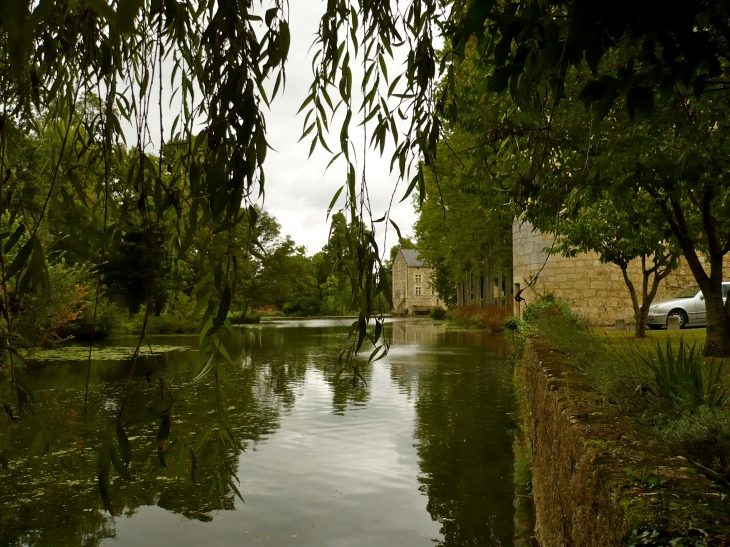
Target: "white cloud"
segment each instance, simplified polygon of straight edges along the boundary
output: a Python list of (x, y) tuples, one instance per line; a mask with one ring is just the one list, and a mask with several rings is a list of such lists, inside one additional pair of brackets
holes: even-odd
[[(322, 0), (297, 0), (290, 3), (291, 46), (286, 71), (286, 91), (274, 100), (270, 110), (265, 111), (268, 140), (273, 149), (269, 151), (265, 165), (266, 180), (264, 207), (280, 221), (284, 233), (289, 235), (300, 245), (306, 245), (309, 255), (319, 251), (326, 242), (328, 234), (326, 211), (332, 198), (345, 179), (344, 166), (341, 162), (333, 165), (326, 171), (331, 155), (319, 147), (308, 159), (311, 137), (299, 143), (304, 115), (298, 116), (297, 111), (306, 97), (312, 80), (311, 65), (314, 50), (310, 50), (322, 14), (326, 6)], [(390, 158), (394, 148), (391, 144), (385, 148), (383, 157), (371, 149), (367, 151), (366, 174), (374, 219), (383, 216), (389, 204), (397, 178), (389, 173)], [(404, 234), (409, 232), (417, 217), (410, 199), (398, 204), (407, 185), (402, 184), (397, 193), (391, 211), (391, 217), (399, 226)], [(172, 63), (169, 59), (164, 65), (163, 118), (167, 138), (175, 117), (180, 111), (180, 93), (170, 102), (169, 78), (172, 71)], [(159, 138), (157, 99), (156, 94), (150, 106), (150, 142), (148, 150), (153, 151), (158, 148)], [(353, 120), (351, 127), (351, 138), (359, 159), (362, 154), (362, 131)], [(130, 147), (136, 144), (135, 130), (129, 123), (123, 127)], [(362, 71), (353, 66), (353, 95), (357, 91)], [(388, 63), (391, 77), (399, 72), (401, 60)], [(395, 231), (390, 227), (387, 242), (388, 248), (397, 241)], [(335, 119), (334, 137), (330, 141), (339, 148), (339, 127)], [(378, 224), (378, 239), (382, 246), (384, 224)], [(354, 96), (354, 105), (359, 99)]]
[[(307, 246), (309, 253), (317, 252), (326, 242), (328, 233), (326, 210), (337, 189), (344, 183), (344, 167), (342, 163), (335, 164), (325, 173), (331, 156), (320, 148), (308, 159), (311, 137), (298, 143), (304, 117), (297, 115), (297, 110), (306, 97), (312, 79), (311, 70), (312, 51), (308, 51), (318, 27), (319, 19), (324, 8), (324, 3), (316, 0), (299, 0), (291, 3), (290, 23), (292, 39), (287, 70), (287, 87), (284, 95), (276, 99), (267, 117), (268, 138), (271, 145), (277, 152), (270, 151), (266, 163), (266, 208), (277, 217), (283, 228), (297, 243)], [(366, 174), (374, 218), (380, 218), (387, 209), (397, 178), (389, 173), (390, 157), (394, 148), (387, 146), (383, 157), (373, 150), (367, 150)], [(397, 204), (405, 189), (404, 185), (398, 192), (390, 215), (404, 232), (409, 232), (417, 217), (409, 200)], [(358, 154), (362, 154), (362, 135), (359, 129), (353, 129), (352, 139)], [(396, 236), (391, 227), (388, 236), (388, 248), (396, 241)], [(399, 68), (393, 62), (392, 75)], [(355, 71), (354, 77), (357, 87), (358, 75)]]

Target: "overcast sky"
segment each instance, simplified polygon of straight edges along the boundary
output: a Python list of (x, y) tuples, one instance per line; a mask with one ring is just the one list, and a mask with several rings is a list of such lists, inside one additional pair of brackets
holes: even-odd
[[(264, 208), (274, 215), (282, 226), (282, 232), (291, 236), (297, 244), (306, 246), (308, 255), (318, 252), (326, 242), (328, 237), (327, 208), (337, 190), (345, 181), (345, 167), (343, 161), (335, 162), (325, 174), (331, 155), (319, 147), (308, 160), (308, 156), (312, 135), (298, 144), (306, 111), (298, 116), (297, 111), (306, 97), (312, 80), (311, 65), (313, 53), (309, 51), (318, 28), (320, 18), (325, 8), (324, 0), (291, 0), (290, 5), (290, 18), (291, 44), (286, 70), (286, 90), (273, 101), (271, 110), (265, 110), (269, 144), (274, 148), (269, 151), (264, 167), (266, 176)], [(371, 150), (367, 151), (366, 174), (374, 219), (384, 216), (398, 178), (389, 174), (390, 158), (394, 147), (391, 139), (381, 158), (378, 152)], [(404, 236), (410, 233), (417, 216), (410, 198), (399, 204), (407, 185), (403, 182), (398, 188), (391, 212), (391, 218), (399, 227)], [(170, 102), (169, 80), (173, 64), (169, 58), (164, 65), (163, 104), (168, 104), (163, 113), (166, 140), (176, 114), (180, 111), (180, 93)], [(353, 121), (350, 126), (351, 138), (359, 159), (362, 153), (363, 133), (355, 121), (360, 100), (359, 89), (363, 71), (356, 64), (353, 68)], [(151, 141), (146, 148), (155, 154), (159, 138), (159, 131), (157, 101), (155, 96), (150, 106), (149, 126)], [(378, 231), (377, 240), (385, 254), (398, 239), (392, 226), (388, 231), (386, 244), (383, 248), (385, 224), (376, 224)], [(339, 124), (336, 118), (332, 138), (328, 141), (331, 149), (339, 150)], [(402, 58), (388, 62), (391, 79), (402, 71)], [(128, 143), (134, 143), (136, 133), (131, 124), (125, 124), (124, 130)], [(330, 95), (334, 100), (339, 94), (334, 90)], [(343, 191), (339, 205), (345, 203)], [(362, 170), (356, 175), (359, 183)], [(151, 88), (158, 88), (156, 82)]]
[[(265, 208), (274, 214), (281, 224), (285, 233), (290, 234), (297, 243), (306, 246), (309, 254), (315, 253), (326, 243), (328, 232), (326, 217), (326, 210), (335, 192), (344, 183), (344, 168), (342, 163), (334, 165), (324, 174), (331, 157), (327, 152), (319, 149), (307, 160), (311, 137), (297, 144), (301, 134), (303, 115), (297, 116), (297, 110), (306, 97), (311, 80), (311, 65), (312, 53), (308, 51), (315, 35), (324, 6), (322, 0), (295, 0), (290, 3), (290, 25), (292, 38), (287, 69), (287, 87), (284, 95), (276, 98), (267, 118), (270, 145), (278, 151), (270, 151), (266, 161), (266, 195)], [(379, 218), (385, 213), (397, 178), (389, 174), (390, 152), (387, 147), (383, 159), (374, 151), (367, 151), (367, 177), (374, 217)], [(409, 231), (417, 216), (410, 199), (398, 204), (407, 186), (401, 184), (390, 215), (404, 233)], [(351, 137), (358, 151), (362, 150), (362, 131), (358, 128)], [(388, 235), (387, 248), (396, 243), (396, 235), (391, 227)], [(400, 73), (400, 63), (393, 62), (390, 75)], [(330, 143), (338, 147), (338, 129)], [(353, 89), (360, 86), (356, 72)], [(382, 242), (382, 233), (377, 239)]]

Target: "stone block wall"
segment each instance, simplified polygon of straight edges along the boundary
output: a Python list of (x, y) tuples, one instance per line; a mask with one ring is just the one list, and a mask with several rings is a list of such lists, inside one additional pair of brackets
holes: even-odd
[[(556, 254), (550, 257), (535, 283), (521, 294), (527, 302), (515, 303), (515, 314), (521, 313), (519, 307), (534, 301), (539, 294), (551, 292), (567, 301), (575, 313), (597, 325), (613, 325), (617, 319), (623, 319), (628, 323), (634, 322), (631, 298), (619, 267), (612, 264), (602, 264), (596, 253), (585, 253), (569, 259)], [(515, 221), (513, 225), (513, 280), (514, 292), (527, 286), (531, 279), (539, 272), (547, 257), (545, 250), (553, 245), (554, 236), (534, 230), (532, 224)], [(661, 282), (654, 302), (671, 297), (682, 289), (697, 283), (685, 261), (681, 259), (679, 267)], [(629, 264), (629, 274), (639, 294), (641, 290), (641, 263), (637, 260)], [(730, 255), (726, 261), (727, 275), (730, 278)]]
[[(644, 545), (726, 545), (730, 532), (730, 501), (719, 493), (720, 486), (711, 482), (683, 457), (652, 436), (648, 428), (640, 427), (587, 381), (584, 374), (542, 340), (532, 338), (527, 343), (515, 375), (519, 404), (519, 414), (529, 445), (536, 524), (535, 534), (542, 547), (617, 547), (643, 544), (635, 539), (645, 531), (662, 530), (667, 534)], [(650, 471), (663, 486), (655, 488), (650, 484), (637, 481), (627, 473), (627, 469)]]

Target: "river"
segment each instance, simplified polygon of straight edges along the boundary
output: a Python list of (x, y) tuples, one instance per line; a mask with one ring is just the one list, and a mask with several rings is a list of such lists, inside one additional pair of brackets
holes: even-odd
[[(190, 384), (199, 360), (194, 336), (151, 337), (153, 355), (142, 358), (131, 378), (126, 357), (135, 340), (127, 338), (109, 339), (99, 344), (90, 370), (89, 413), (83, 413), (87, 369), (81, 347), (72, 345), (40, 356), (43, 360), (29, 367), (25, 376), (36, 402), (16, 421), (0, 425), (0, 449), (9, 463), (0, 473), (0, 545), (55, 546), (221, 546), (256, 545), (307, 546), (505, 546), (523, 544), (515, 538), (514, 431), (512, 383), (506, 339), (488, 333), (448, 329), (429, 320), (392, 320), (385, 331), (393, 343), (387, 358), (359, 368), (367, 384), (347, 371), (338, 374), (337, 355), (351, 320), (309, 320), (248, 326), (237, 331), (229, 342), (233, 364), (228, 366), (230, 378), (216, 399), (212, 375), (199, 384)], [(125, 418), (132, 450), (131, 483), (112, 471), (111, 502), (115, 517), (103, 511), (95, 476), (100, 445), (112, 437), (121, 400), (127, 400)], [(197, 454), (195, 483), (187, 449), (214, 420), (219, 405), (226, 407), (233, 429), (246, 450), (231, 449), (229, 467), (217, 460), (214, 437), (201, 444)], [(161, 397), (175, 396), (166, 469), (158, 460), (156, 448), (162, 401)], [(245, 503), (229, 487), (221, 494), (211, 489), (212, 476), (227, 468)], [(47, 456), (28, 456), (29, 448), (41, 430), (45, 431), (51, 444)]]

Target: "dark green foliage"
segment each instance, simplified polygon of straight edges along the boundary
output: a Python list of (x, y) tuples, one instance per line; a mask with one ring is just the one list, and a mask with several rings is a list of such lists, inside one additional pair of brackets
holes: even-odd
[(253, 312), (245, 315), (239, 314), (234, 314), (231, 318), (231, 323), (235, 325), (246, 324), (257, 324), (261, 322), (262, 314)]
[(138, 313), (141, 308), (146, 305), (148, 296), (152, 298), (155, 312), (158, 316), (164, 304), (165, 295), (160, 289), (158, 284), (151, 288), (152, 294), (148, 295), (148, 283), (150, 276), (150, 267), (158, 276), (165, 271), (162, 267), (163, 259), (163, 252), (161, 234), (152, 237), (153, 250), (151, 255), (148, 251), (146, 234), (141, 231), (128, 231), (123, 234), (120, 242), (114, 253), (101, 267), (101, 271), (107, 286), (106, 293), (111, 298), (123, 301), (125, 307), (133, 314)]
[[(472, 148), (476, 138), (458, 125), (438, 147), (440, 155), (434, 165), (435, 175), (429, 171), (426, 175), (425, 198), (419, 209), (419, 217), (414, 227), (417, 248), (421, 257), (434, 267), (432, 282), (441, 299), (448, 305), (456, 304), (456, 285), (471, 273), (476, 276), (484, 275), (489, 257), (494, 278), (490, 281), (493, 287), (500, 269), (505, 273), (511, 271), (512, 257), (512, 226), (513, 216), (511, 207), (504, 206), (504, 195), (464, 166), (474, 161), (476, 154)], [(455, 155), (452, 150), (462, 151)]]
[(696, 409), (702, 406), (709, 408), (724, 408), (728, 401), (728, 390), (723, 386), (722, 362), (716, 363), (714, 358), (707, 365), (701, 349), (694, 344), (689, 348), (681, 338), (676, 354), (673, 349), (671, 338), (667, 338), (665, 352), (657, 340), (656, 355), (640, 356), (645, 364), (653, 373), (657, 389), (656, 395), (678, 409)]
[(525, 308), (522, 314), (522, 318), (525, 322), (534, 324), (543, 319), (548, 321), (552, 319), (561, 317), (572, 318), (572, 313), (568, 304), (565, 300), (557, 297), (552, 292), (548, 292), (540, 295), (534, 302), (528, 304)]
[(505, 330), (512, 332), (518, 332), (530, 328), (527, 322), (517, 317), (511, 316), (505, 320), (504, 325)]
[(446, 317), (446, 309), (442, 307), (438, 306), (437, 307), (433, 307), (430, 312), (430, 317), (435, 320), (444, 320)]
[[(121, 306), (110, 301), (101, 294), (98, 304), (95, 300), (95, 294), (87, 294), (87, 303), (80, 317), (76, 318), (70, 326), (68, 330), (69, 334), (79, 338), (89, 338), (93, 332), (95, 337), (103, 337), (123, 333), (124, 325), (128, 318), (128, 312)], [(96, 321), (94, 324), (94, 312), (96, 309)]]

